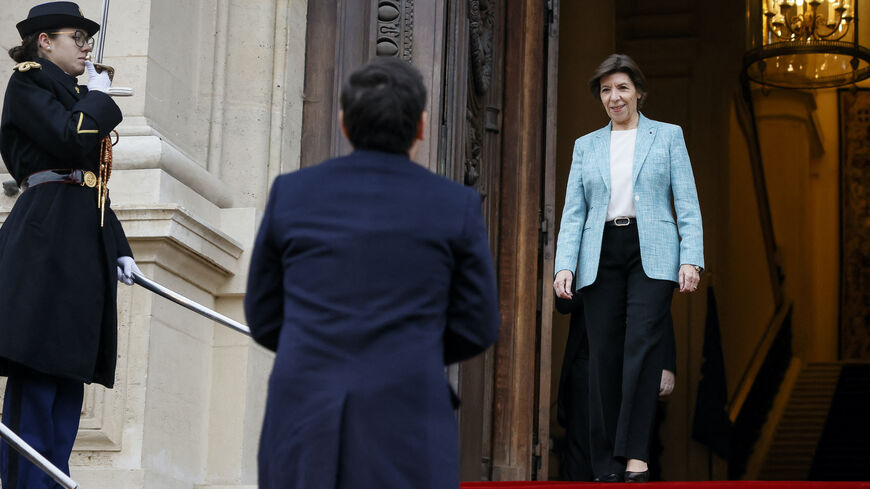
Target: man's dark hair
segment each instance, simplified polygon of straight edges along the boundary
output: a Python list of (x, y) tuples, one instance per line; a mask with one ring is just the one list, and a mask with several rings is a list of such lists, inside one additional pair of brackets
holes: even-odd
[(619, 72), (627, 74), (632, 81), (638, 93), (641, 95), (638, 101), (638, 109), (641, 108), (647, 97), (646, 79), (638, 66), (632, 58), (624, 54), (612, 54), (601, 63), (588, 83), (591, 94), (600, 102), (600, 89), (601, 79), (609, 75)]
[(408, 153), (416, 137), (418, 125), (425, 107), (427, 94), (421, 73), (408, 63), (392, 57), (378, 57), (354, 71), (343, 85), (340, 102), (343, 112), (343, 118), (349, 140), (355, 149), (372, 150), (394, 153)]

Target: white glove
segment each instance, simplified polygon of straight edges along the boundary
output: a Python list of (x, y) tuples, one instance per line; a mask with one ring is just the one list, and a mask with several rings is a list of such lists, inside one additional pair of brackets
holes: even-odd
[(108, 71), (104, 70), (103, 72), (98, 73), (92, 62), (86, 60), (85, 63), (89, 78), (87, 86), (89, 91), (98, 91), (106, 93), (111, 85), (111, 79), (109, 78)]
[(133, 258), (128, 256), (124, 256), (117, 258), (117, 270), (118, 280), (127, 285), (133, 285), (133, 272), (141, 273)]

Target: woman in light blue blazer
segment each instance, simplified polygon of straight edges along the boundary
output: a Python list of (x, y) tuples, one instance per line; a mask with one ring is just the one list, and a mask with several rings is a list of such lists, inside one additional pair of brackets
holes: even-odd
[(589, 349), (590, 451), (596, 480), (610, 482), (645, 482), (650, 478), (647, 463), (663, 361), (660, 345), (663, 318), (669, 309), (674, 287), (685, 293), (696, 290), (704, 264), (701, 216), (694, 179), (681, 127), (651, 120), (637, 111), (647, 97), (645, 78), (635, 62), (626, 55), (613, 54), (601, 64), (588, 85), (594, 97), (599, 98), (611, 122), (603, 128), (583, 136), (575, 142), (556, 254), (554, 290), (559, 298), (571, 298), (576, 290), (583, 294)]

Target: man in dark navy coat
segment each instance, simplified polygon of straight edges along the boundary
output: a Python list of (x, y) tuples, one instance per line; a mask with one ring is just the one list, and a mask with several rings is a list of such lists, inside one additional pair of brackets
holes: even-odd
[(340, 121), (355, 152), (275, 179), (253, 251), (244, 310), (255, 341), (276, 352), (259, 451), (259, 483), (261, 488), (458, 488), (458, 441), (453, 396), (443, 366), (479, 354), (497, 339), (498, 313), (494, 271), (477, 192), (436, 175), (411, 160), (416, 142), (422, 140), (426, 91), (419, 71), (394, 58), (379, 58), (354, 72), (342, 87)]

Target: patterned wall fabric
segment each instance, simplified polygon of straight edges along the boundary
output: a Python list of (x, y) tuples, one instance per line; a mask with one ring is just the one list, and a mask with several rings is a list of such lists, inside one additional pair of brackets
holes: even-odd
[(841, 310), (840, 323), (841, 337), (840, 341), (841, 359), (848, 360), (853, 359), (870, 360), (870, 90), (862, 90), (853, 93), (848, 90), (840, 90), (841, 178)]

